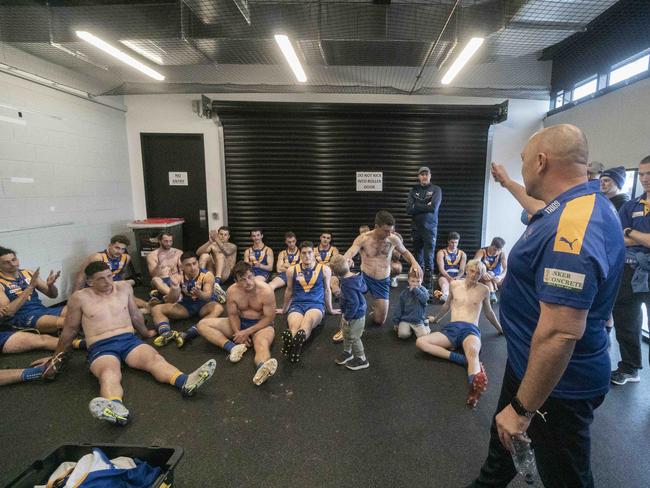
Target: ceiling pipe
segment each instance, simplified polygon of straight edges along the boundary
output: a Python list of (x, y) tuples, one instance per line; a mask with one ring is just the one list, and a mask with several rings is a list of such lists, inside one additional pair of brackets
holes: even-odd
[(422, 64), (411, 89), (409, 92), (409, 96), (413, 94), (416, 88), (417, 84), (421, 78), (424, 70), (431, 56), (439, 44), (445, 31), (451, 20), (461, 0), (456, 0), (450, 12), (448, 17), (439, 34), (433, 46), (429, 50)]

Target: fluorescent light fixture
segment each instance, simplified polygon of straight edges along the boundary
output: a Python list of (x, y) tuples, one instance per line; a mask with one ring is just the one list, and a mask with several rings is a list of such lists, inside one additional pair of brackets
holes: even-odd
[(298, 81), (301, 82), (306, 82), (307, 78), (289, 38), (285, 35), (274, 35), (275, 39)]
[(447, 85), (451, 83), (451, 82), (469, 60), (476, 52), (484, 42), (484, 38), (475, 37), (471, 39), (455, 61), (453, 63), (441, 81), (442, 84)]
[(27, 125), (27, 123), (24, 119), (20, 118), (16, 118), (4, 116), (0, 115), (0, 122), (6, 122), (18, 125), (22, 125), (23, 126)]
[(128, 40), (121, 40), (120, 42), (129, 48), (146, 58), (154, 62), (159, 65), (163, 65), (164, 63), (163, 59), (158, 55), (151, 51), (154, 49), (159, 49), (157, 50), (162, 51), (156, 44), (150, 41), (144, 41), (151, 45), (152, 49), (148, 49), (146, 46), (141, 46), (136, 42)]
[(159, 81), (166, 79), (163, 75), (145, 65), (139, 61), (90, 33), (85, 31), (76, 31), (76, 35), (92, 45), (118, 59), (126, 64)]

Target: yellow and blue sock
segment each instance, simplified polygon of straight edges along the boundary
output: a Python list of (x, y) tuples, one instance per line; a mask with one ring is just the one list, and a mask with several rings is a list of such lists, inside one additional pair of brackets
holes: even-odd
[(186, 382), (188, 378), (188, 375), (181, 372), (182, 371), (178, 371), (173, 375), (172, 375), (168, 382), (169, 382), (169, 384), (178, 388), (182, 388)]
[(159, 335), (166, 333), (171, 331), (171, 327), (169, 323), (169, 322), (164, 321), (159, 323), (158, 323), (156, 327)]
[(226, 352), (230, 353), (231, 351), (236, 345), (235, 343), (229, 340), (224, 344), (223, 348)]

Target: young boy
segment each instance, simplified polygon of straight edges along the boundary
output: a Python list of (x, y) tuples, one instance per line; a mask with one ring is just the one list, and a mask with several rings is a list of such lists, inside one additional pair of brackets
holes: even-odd
[(343, 337), (343, 352), (334, 360), (337, 364), (344, 365), (351, 370), (356, 370), (368, 368), (369, 364), (364, 352), (363, 344), (361, 340), (365, 325), (365, 317), (367, 306), (364, 295), (367, 291), (367, 286), (361, 274), (351, 272), (346, 258), (339, 254), (332, 257), (330, 264), (330, 269), (339, 278), (341, 291), (340, 303), (342, 315), (341, 326)]
[(422, 284), (422, 278), (412, 270), (408, 276), (408, 288), (402, 291), (399, 298), (399, 303), (393, 317), (394, 328), (397, 332), (399, 339), (408, 339), (414, 331), (416, 337), (421, 337), (430, 333), (430, 329), (426, 322), (426, 307), (429, 296), (428, 291)]
[[(497, 330), (499, 334), (503, 333), (501, 326), (490, 305), (490, 293), (487, 286), (478, 282), (486, 270), (485, 265), (478, 259), (472, 259), (467, 263), (465, 281), (451, 281), (449, 299), (445, 302), (438, 316), (429, 316), (430, 323), (437, 323), (451, 309), (451, 321), (439, 331), (417, 339), (416, 346), (423, 351), (440, 358), (447, 359), (453, 362), (467, 367), (469, 387), (466, 403), (469, 408), (476, 408), (481, 395), (487, 390), (488, 381), (484, 366), (479, 360), (479, 354), (481, 346), (480, 331), (477, 325), (482, 308), (485, 316)], [(464, 354), (456, 351), (463, 350)]]

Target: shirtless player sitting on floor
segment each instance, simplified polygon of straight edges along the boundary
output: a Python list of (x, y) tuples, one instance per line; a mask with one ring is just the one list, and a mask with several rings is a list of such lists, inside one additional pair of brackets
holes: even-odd
[(416, 342), (416, 346), (423, 351), (440, 358), (447, 359), (453, 362), (467, 367), (469, 388), (466, 403), (468, 407), (475, 408), (481, 396), (487, 389), (488, 381), (484, 366), (479, 360), (479, 354), (481, 347), (481, 334), (477, 325), (482, 308), (485, 316), (497, 330), (499, 334), (503, 333), (501, 326), (490, 305), (490, 295), (488, 287), (479, 282), (482, 275), (486, 272), (485, 266), (479, 259), (473, 259), (466, 264), (466, 279), (461, 281), (455, 280), (450, 283), (450, 291), (448, 299), (436, 317), (430, 316), (428, 321), (432, 324), (439, 322), (451, 308), (451, 321), (438, 332), (419, 337)]
[(223, 349), (229, 354), (228, 358), (230, 362), (235, 363), (240, 361), (244, 353), (252, 346), (255, 351), (255, 364), (256, 372), (253, 378), (253, 383), (259, 386), (275, 373), (277, 366), (277, 360), (271, 357), (270, 348), (275, 336), (274, 326), (275, 312), (275, 295), (270, 285), (259, 280), (255, 279), (251, 265), (243, 261), (239, 261), (233, 269), (235, 284), (229, 287), (227, 294), (227, 318), (205, 318), (197, 324), (198, 333), (210, 342)]
[(121, 363), (125, 362), (129, 367), (149, 372), (157, 381), (175, 386), (185, 396), (190, 396), (213, 375), (217, 362), (212, 358), (188, 376), (169, 363), (152, 347), (146, 344), (134, 333), (136, 329), (140, 335), (146, 338), (154, 336), (156, 331), (146, 329), (143, 316), (135, 304), (132, 287), (127, 283), (113, 281), (112, 272), (106, 263), (94, 261), (85, 268), (88, 287), (73, 294), (68, 300), (68, 312), (56, 351), (43, 376), (47, 379), (56, 376), (63, 356), (71, 349), (73, 340), (82, 326), (88, 346), (88, 359), (91, 373), (98, 378), (100, 385), (100, 396), (91, 400), (89, 407), (93, 417), (123, 426), (128, 422), (129, 412), (122, 402), (123, 394), (121, 383)]

